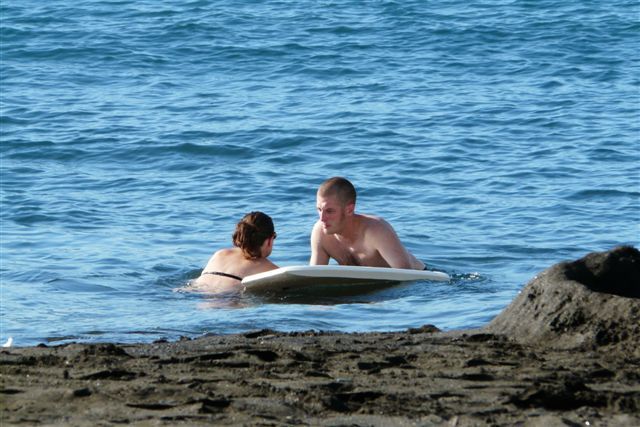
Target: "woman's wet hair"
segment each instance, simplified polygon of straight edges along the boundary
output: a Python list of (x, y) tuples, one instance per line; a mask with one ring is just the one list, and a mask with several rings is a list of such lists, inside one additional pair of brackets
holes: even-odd
[(246, 214), (237, 225), (232, 237), (234, 245), (241, 249), (245, 257), (249, 259), (256, 259), (261, 257), (261, 247), (265, 240), (275, 235), (274, 225), (272, 220), (268, 215), (257, 211)]

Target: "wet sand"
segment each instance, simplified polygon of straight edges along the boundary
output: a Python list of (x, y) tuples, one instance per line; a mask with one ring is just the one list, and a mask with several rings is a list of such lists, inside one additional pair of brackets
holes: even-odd
[[(596, 329), (601, 319), (577, 318), (573, 327), (566, 323), (542, 340), (528, 340), (523, 336), (514, 336), (497, 321), (483, 329), (443, 333), (432, 325), (397, 333), (340, 334), (315, 332), (283, 333), (265, 330), (236, 335), (210, 336), (192, 340), (131, 345), (109, 344), (71, 344), (54, 347), (4, 348), (0, 352), (1, 425), (305, 425), (336, 426), (340, 425), (385, 426), (434, 425), (627, 426), (640, 425), (640, 338), (636, 332), (640, 309), (640, 299), (603, 293), (618, 312), (622, 306), (630, 311), (621, 314), (630, 322), (617, 339), (591, 339), (578, 328)], [(533, 292), (537, 283), (550, 288), (543, 280), (530, 283), (522, 293)], [(581, 337), (579, 341), (563, 339), (564, 334)], [(534, 304), (526, 294), (521, 304)], [(533, 316), (545, 314), (543, 304)], [(574, 309), (564, 304), (563, 315)], [(524, 324), (535, 319), (521, 318)], [(511, 306), (506, 310), (522, 313)]]
[(447, 334), (433, 333), (427, 328), (403, 333), (333, 334), (312, 333), (284, 334), (262, 331), (241, 335), (210, 337), (189, 341), (143, 345), (76, 345), (2, 350), (2, 377), (3, 423), (12, 424), (102, 425), (132, 423), (175, 425), (221, 425), (228, 424), (261, 425), (295, 424), (300, 425), (512, 425), (525, 422), (531, 425), (619, 425), (639, 425), (640, 373), (638, 362), (607, 351), (590, 351), (577, 354), (573, 351), (537, 349), (516, 344), (500, 336), (482, 333)]

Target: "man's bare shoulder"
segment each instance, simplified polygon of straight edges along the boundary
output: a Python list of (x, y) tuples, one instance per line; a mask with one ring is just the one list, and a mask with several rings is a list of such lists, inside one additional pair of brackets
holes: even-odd
[(381, 233), (384, 234), (389, 232), (393, 232), (393, 228), (384, 218), (377, 216), (365, 214), (358, 214), (361, 218), (361, 222), (365, 231), (370, 232), (377, 234)]
[(324, 233), (322, 233), (322, 225), (321, 221), (317, 221), (313, 226), (311, 236), (312, 240), (317, 239), (321, 239), (321, 238)]

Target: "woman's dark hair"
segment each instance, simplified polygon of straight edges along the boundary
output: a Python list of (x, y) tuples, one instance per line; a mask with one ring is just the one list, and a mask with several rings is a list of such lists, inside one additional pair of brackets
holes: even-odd
[(265, 240), (275, 235), (273, 221), (269, 216), (261, 212), (250, 212), (243, 217), (241, 221), (237, 224), (233, 237), (233, 244), (242, 250), (245, 257), (249, 259), (256, 259), (261, 257), (261, 247)]

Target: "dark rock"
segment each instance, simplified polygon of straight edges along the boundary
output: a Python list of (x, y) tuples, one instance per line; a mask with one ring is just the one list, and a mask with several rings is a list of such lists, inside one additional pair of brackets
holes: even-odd
[(601, 253), (591, 253), (577, 261), (559, 263), (544, 271), (529, 282), (509, 306), (484, 328), (484, 332), (505, 335), (521, 343), (564, 348), (589, 347), (594, 348), (610, 345), (621, 345), (630, 349), (636, 356), (640, 355), (640, 306), (640, 252), (632, 247), (625, 246)]
[(120, 346), (115, 344), (109, 343), (104, 344), (90, 345), (83, 350), (83, 355), (89, 357), (102, 356), (115, 356), (132, 357)]
[(73, 390), (73, 396), (76, 397), (87, 397), (91, 395), (92, 393), (90, 389), (88, 388), (81, 388), (79, 389)]
[(246, 353), (255, 356), (262, 361), (268, 362), (272, 362), (278, 359), (280, 356), (276, 353), (272, 351), (268, 350), (247, 350)]
[(578, 379), (571, 378), (557, 383), (539, 385), (530, 387), (520, 394), (510, 399), (510, 402), (520, 407), (541, 407), (552, 410), (569, 410), (578, 408), (582, 406), (599, 407), (606, 405), (606, 400), (604, 396), (594, 392), (587, 387), (583, 382)]
[(256, 338), (268, 335), (271, 335), (276, 333), (275, 331), (268, 329), (261, 329), (263, 330), (252, 331), (244, 334), (245, 339), (246, 338)]
[(606, 253), (591, 253), (579, 260), (565, 265), (567, 279), (581, 283), (593, 291), (608, 293), (627, 297), (640, 298), (640, 251), (630, 246), (623, 246)]
[(170, 409), (175, 407), (176, 405), (171, 404), (159, 403), (127, 403), (126, 406), (132, 408), (152, 410), (156, 410), (160, 411)]
[(194, 360), (196, 359), (200, 361), (204, 361), (221, 360), (229, 358), (235, 355), (234, 354), (233, 352), (226, 351), (228, 352), (207, 353), (193, 358)]
[(434, 325), (433, 325), (427, 324), (429, 325), (424, 325), (418, 328), (410, 328), (406, 331), (411, 334), (428, 333), (432, 333), (441, 332), (441, 330)]
[(86, 380), (97, 380), (101, 379), (118, 380), (130, 381), (138, 376), (136, 373), (120, 369), (108, 369), (97, 372), (85, 375), (79, 378)]
[(201, 413), (216, 413), (220, 412), (229, 407), (232, 402), (231, 400), (223, 398), (217, 399), (201, 399), (201, 406), (198, 412)]

